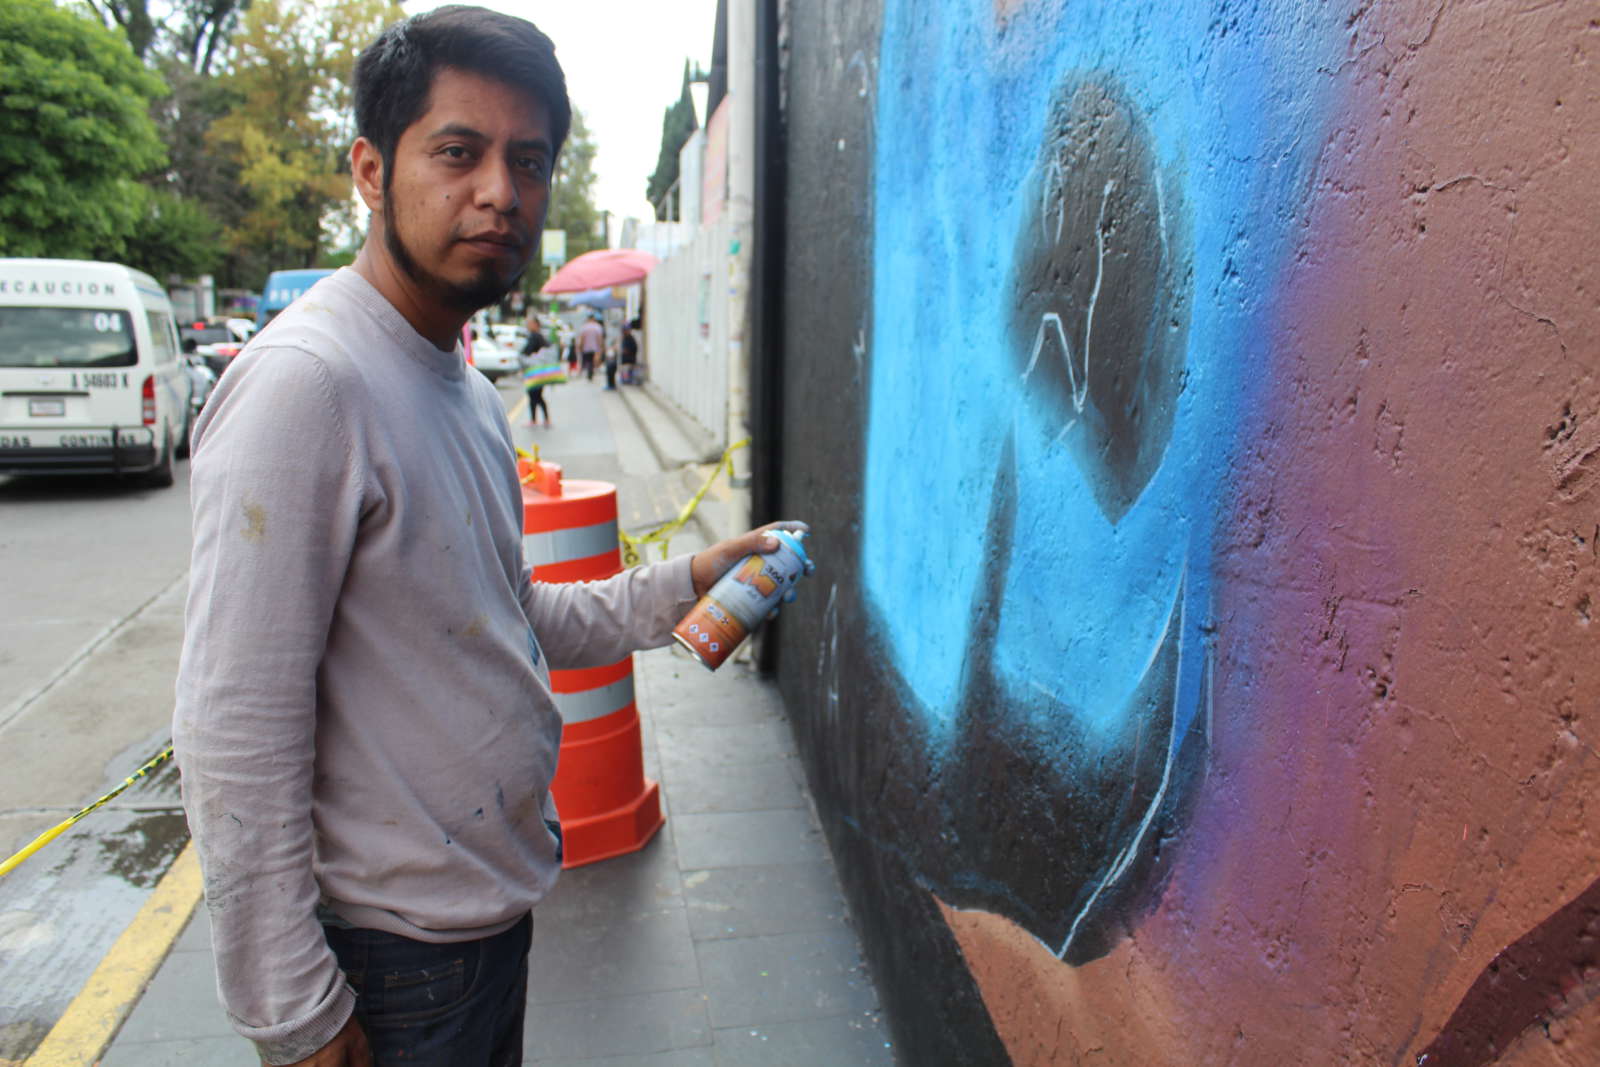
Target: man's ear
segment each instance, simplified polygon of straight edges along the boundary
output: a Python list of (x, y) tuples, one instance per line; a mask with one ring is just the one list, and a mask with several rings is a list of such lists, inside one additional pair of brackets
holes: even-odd
[(381, 154), (373, 143), (365, 137), (359, 137), (354, 143), (350, 151), (351, 172), (358, 192), (368, 209), (375, 213), (381, 212), (384, 197), (383, 164)]

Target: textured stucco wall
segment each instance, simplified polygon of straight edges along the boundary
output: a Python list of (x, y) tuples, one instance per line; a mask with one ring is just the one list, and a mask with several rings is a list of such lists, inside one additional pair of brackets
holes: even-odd
[(822, 0), (788, 7), (785, 509), (812, 519), (826, 570), (783, 621), (780, 669), (823, 809), (908, 1063), (1600, 1063), (1600, 840), (1595, 840), (1600, 664), (1593, 621), (1600, 568), (1599, 213), (1592, 191), (1600, 158), (1600, 10), (1588, 3), (1061, 3), (1042, 0)]

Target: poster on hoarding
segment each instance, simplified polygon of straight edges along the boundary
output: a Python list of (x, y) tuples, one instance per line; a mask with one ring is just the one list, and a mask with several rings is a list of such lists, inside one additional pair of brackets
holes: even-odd
[(552, 267), (558, 267), (566, 262), (567, 258), (566, 248), (567, 246), (565, 229), (544, 230), (542, 241), (542, 252), (541, 259), (543, 263)]

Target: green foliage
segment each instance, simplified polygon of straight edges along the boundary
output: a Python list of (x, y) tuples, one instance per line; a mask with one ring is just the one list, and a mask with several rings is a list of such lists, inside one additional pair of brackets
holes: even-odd
[(184, 58), (162, 55), (155, 60), (172, 91), (153, 108), (153, 115), (171, 163), (156, 185), (188, 201), (214, 223), (210, 238), (215, 254), (208, 270), (216, 275), (219, 286), (247, 288), (260, 285), (262, 277), (251, 261), (223, 244), (224, 229), (237, 223), (247, 206), (239, 186), (239, 166), (230, 154), (215, 150), (208, 141), (211, 125), (228, 112), (232, 100), (217, 78), (197, 74)]
[(336, 269), (353, 264), (358, 254), (358, 249), (347, 248), (342, 250), (326, 252), (319, 256), (316, 266), (322, 268)]
[(149, 0), (83, 0), (107, 27), (123, 30), (136, 57), (143, 60), (180, 59), (194, 72), (203, 75), (209, 74), (213, 64), (222, 54), (249, 0), (168, 0), (162, 4), (163, 16), (159, 26), (149, 12)]
[[(603, 245), (603, 235), (598, 234), (600, 215), (593, 201), (594, 167), (597, 147), (581, 113), (574, 107), (571, 131), (562, 149), (552, 184), (550, 200), (545, 223), (545, 231), (563, 230), (567, 233), (566, 254), (569, 259)], [(537, 293), (554, 269), (536, 260), (525, 273), (521, 289), (528, 299), (537, 302), (545, 300)]]
[(680, 98), (664, 112), (662, 140), (656, 168), (648, 180), (646, 196), (655, 206), (658, 221), (672, 217), (667, 195), (679, 178), (679, 152), (698, 127), (689, 86), (692, 80), (690, 66), (686, 60)]
[(0, 4), (0, 255), (119, 258), (149, 209), (149, 192), (137, 179), (162, 167), (166, 155), (147, 111), (150, 101), (165, 91), (161, 80), (136, 59), (125, 39), (82, 14), (56, 7), (47, 0), (3, 0)]
[[(181, 60), (195, 73), (202, 76), (210, 74), (214, 63), (221, 57), (250, 0), (174, 0), (172, 13), (166, 22), (173, 57)], [(130, 3), (142, 3), (146, 0), (126, 0)]]
[(174, 276), (193, 278), (214, 271), (221, 259), (218, 224), (199, 203), (164, 189), (149, 189), (147, 193), (147, 210), (126, 242), (123, 259), (158, 278)]
[(157, 35), (157, 27), (149, 12), (147, 0), (85, 0), (89, 7), (97, 14), (109, 28), (117, 28), (122, 30), (135, 57), (144, 60)]
[(350, 79), (357, 54), (389, 23), (404, 16), (398, 6), (385, 0), (333, 0), (317, 5), (254, 0), (233, 43), (232, 67), (221, 83), (231, 106), (211, 123), (205, 140), (236, 166), (240, 210), (226, 222), (225, 243), (236, 256), (247, 257), (262, 279), (267, 270), (316, 264), (328, 230), (348, 229), (353, 205), (347, 153), (353, 134)]
[[(596, 233), (599, 222), (599, 213), (593, 201), (594, 165), (597, 147), (581, 113), (574, 108), (571, 131), (562, 151), (552, 185), (550, 203), (545, 225), (546, 230), (565, 230), (567, 235), (567, 255), (569, 259), (603, 245), (603, 238)], [(528, 272), (525, 290), (532, 296), (549, 276), (550, 269), (536, 263)]]
[(212, 150), (205, 140), (211, 124), (228, 110), (230, 99), (210, 70), (226, 54), (228, 40), (250, 0), (162, 0), (159, 24), (151, 19), (148, 0), (84, 0), (108, 28), (125, 33), (133, 52), (160, 75), (170, 89), (150, 109), (170, 162), (164, 171), (144, 176), (151, 193), (125, 257), (159, 276), (170, 274), (192, 277), (201, 272), (221, 273), (222, 285), (259, 284), (259, 278), (239, 279), (238, 257), (228, 254), (221, 244), (221, 223), (234, 223), (243, 211), (238, 185), (238, 167), (228, 155)]

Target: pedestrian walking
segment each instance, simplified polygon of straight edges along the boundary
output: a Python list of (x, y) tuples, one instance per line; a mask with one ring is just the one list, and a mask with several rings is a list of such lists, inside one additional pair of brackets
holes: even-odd
[(592, 313), (579, 330), (576, 340), (583, 372), (588, 380), (593, 380), (596, 360), (604, 350), (605, 342), (604, 329), (599, 316)]
[(635, 649), (669, 644), (672, 626), (727, 568), (749, 553), (776, 547), (766, 527), (674, 560), (635, 568), (603, 582), (535, 584), (522, 550), (522, 503), (510, 430), (493, 386), (465, 366), (458, 338), (470, 315), (513, 289), (538, 248), (554, 164), (570, 127), (570, 105), (551, 41), (527, 21), (480, 8), (448, 5), (392, 25), (359, 56), (353, 77), (356, 137), (349, 164), (372, 221), (356, 263), (333, 274), (236, 358), (193, 431), (194, 548), (174, 726), (187, 815), (203, 870), (221, 996), (231, 1020), (267, 1064), (324, 1067), (409, 1064), (498, 1067), (520, 1064), (532, 909), (555, 883), (561, 864), (560, 826), (548, 793), (562, 732), (548, 670), (612, 663)]
[(625, 323), (622, 329), (620, 348), (621, 380), (622, 384), (630, 384), (634, 383), (638, 352), (638, 344), (636, 332), (640, 327), (640, 320), (636, 318)]
[(542, 409), (544, 413), (544, 424), (547, 429), (551, 426), (549, 408), (543, 392), (546, 387), (565, 381), (558, 353), (557, 358), (553, 363), (540, 358), (539, 353), (549, 346), (546, 338), (539, 329), (537, 320), (530, 316), (528, 337), (518, 355), (529, 405), (529, 426), (538, 425), (538, 412)]

